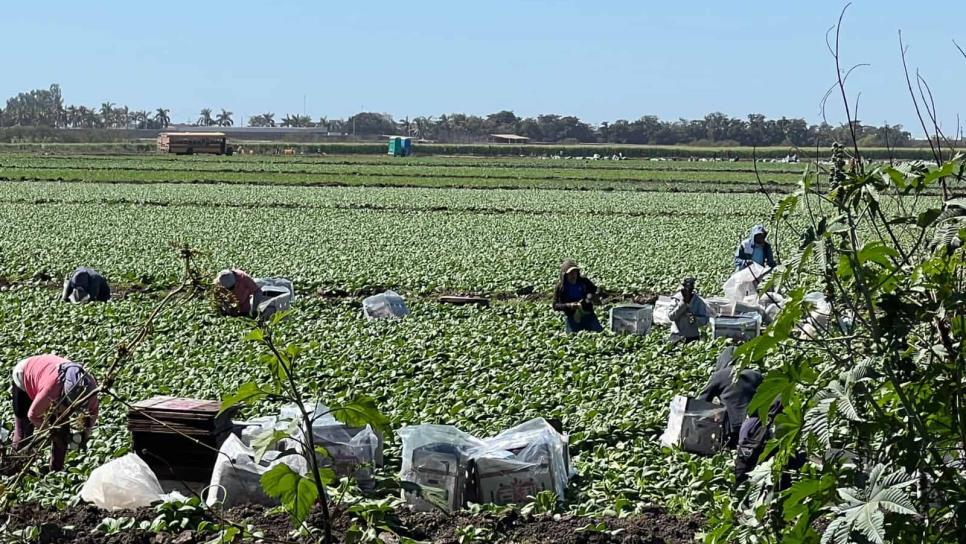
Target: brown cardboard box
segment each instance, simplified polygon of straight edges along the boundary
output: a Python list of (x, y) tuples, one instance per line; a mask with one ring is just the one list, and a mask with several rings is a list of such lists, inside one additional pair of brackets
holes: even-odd
[(525, 503), (540, 492), (554, 489), (548, 457), (536, 462), (521, 461), (511, 457), (501, 459), (484, 457), (475, 461), (477, 484), (477, 500), (482, 503), (490, 503), (499, 505), (518, 504)]

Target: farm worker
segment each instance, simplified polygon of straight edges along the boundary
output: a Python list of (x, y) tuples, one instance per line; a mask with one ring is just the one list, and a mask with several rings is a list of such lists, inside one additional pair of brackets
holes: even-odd
[[(741, 426), (738, 440), (735, 470), (736, 487), (747, 481), (751, 472), (757, 465), (759, 461), (764, 461), (774, 455), (774, 450), (764, 459), (760, 459), (766, 444), (773, 434), (773, 428), (776, 417), (783, 412), (783, 405), (780, 398), (776, 398), (770, 406), (766, 422), (763, 423), (757, 414), (752, 414)], [(778, 487), (779, 491), (787, 489), (791, 486), (790, 472), (800, 470), (804, 465), (807, 459), (803, 452), (799, 452), (789, 458), (780, 479)]]
[(766, 242), (767, 231), (763, 225), (755, 225), (751, 230), (749, 237), (740, 242), (736, 250), (734, 261), (735, 272), (748, 267), (752, 263), (756, 263), (763, 266), (772, 267), (776, 265), (770, 243)]
[(572, 333), (582, 331), (601, 332), (603, 328), (594, 312), (594, 304), (599, 302), (598, 289), (594, 283), (582, 275), (578, 264), (571, 260), (566, 260), (561, 264), (559, 280), (555, 288), (553, 302), (553, 309), (564, 313), (566, 331)]
[(15, 423), (13, 449), (18, 450), (24, 440), (32, 436), (35, 429), (45, 424), (61, 423), (52, 433), (52, 454), (49, 468), (54, 471), (63, 469), (68, 446), (73, 437), (67, 418), (83, 413), (83, 430), (74, 442), (80, 445), (86, 444), (98, 414), (97, 384), (93, 377), (79, 364), (53, 354), (44, 354), (22, 360), (14, 368), (12, 374), (12, 394)]
[(747, 416), (747, 408), (763, 379), (762, 374), (756, 370), (750, 369), (743, 369), (734, 376), (733, 357), (735, 346), (730, 344), (719, 354), (716, 366), (709, 382), (705, 388), (698, 394), (697, 398), (711, 403), (716, 397), (726, 407), (726, 417), (725, 436), (729, 449), (737, 446), (740, 430)]
[(695, 288), (696, 280), (689, 277), (682, 280), (681, 289), (671, 297), (674, 303), (668, 315), (671, 322), (671, 333), (669, 341), (672, 345), (680, 342), (689, 343), (700, 339), (700, 328), (708, 324), (710, 313), (706, 303), (697, 293)]
[(79, 267), (69, 277), (65, 279), (62, 299), (66, 302), (79, 303), (85, 303), (91, 301), (106, 302), (112, 297), (108, 281), (98, 272), (90, 268)]
[(223, 314), (229, 316), (251, 316), (253, 307), (258, 306), (253, 299), (259, 290), (257, 283), (251, 276), (239, 269), (227, 269), (219, 272), (215, 279), (214, 284), (223, 288), (231, 294), (230, 300), (223, 301), (220, 308)]

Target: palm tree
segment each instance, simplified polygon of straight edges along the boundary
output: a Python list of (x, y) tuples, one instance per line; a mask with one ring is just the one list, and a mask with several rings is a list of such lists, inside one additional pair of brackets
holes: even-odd
[(147, 112), (143, 110), (137, 110), (130, 113), (130, 119), (134, 124), (136, 129), (142, 129), (146, 128), (149, 120), (149, 117)]
[(274, 118), (274, 113), (269, 112), (261, 115), (262, 121), (266, 127), (275, 127), (276, 125)]
[(214, 120), (212, 117), (212, 110), (208, 108), (205, 108), (201, 110), (199, 119), (197, 120), (197, 124), (203, 126), (211, 126), (214, 124)]
[(297, 127), (299, 120), (297, 115), (288, 114), (282, 119), (281, 124), (282, 127)]
[(155, 113), (154, 117), (154, 121), (162, 128), (167, 128), (170, 124), (170, 119), (169, 115), (170, 109), (158, 108)]
[(216, 125), (224, 127), (229, 127), (233, 125), (233, 121), (232, 118), (233, 112), (227, 111), (223, 108), (218, 115), (216, 121)]
[(114, 107), (115, 105), (111, 102), (106, 102), (101, 104), (100, 110), (100, 114), (101, 122), (104, 127), (111, 128), (114, 124)]

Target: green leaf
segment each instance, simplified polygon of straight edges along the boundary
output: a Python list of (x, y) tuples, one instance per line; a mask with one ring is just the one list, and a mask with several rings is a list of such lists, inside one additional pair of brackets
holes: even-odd
[(786, 401), (790, 394), (794, 389), (795, 385), (783, 370), (773, 370), (767, 374), (765, 378), (757, 390), (751, 402), (748, 407), (748, 413), (751, 414), (757, 413), (762, 421), (766, 420), (768, 410), (772, 403), (779, 397)]
[(265, 341), (265, 335), (263, 330), (259, 328), (255, 328), (250, 331), (244, 338), (246, 341), (261, 342)]
[(316, 445), (315, 448), (315, 453), (319, 456), (323, 457), (324, 458), (331, 458), (332, 456), (331, 455), (325, 447), (320, 445)]
[(313, 505), (319, 499), (319, 492), (313, 480), (302, 476), (295, 472), (286, 464), (280, 463), (264, 474), (260, 480), (263, 491), (270, 497), (280, 500), (283, 506), (293, 519), (293, 525), (300, 525), (307, 517)]
[(365, 395), (360, 395), (347, 404), (332, 410), (331, 414), (338, 421), (345, 424), (350, 427), (363, 427), (369, 424), (373, 429), (388, 433), (390, 429), (390, 422), (388, 418), (380, 412), (376, 406), (374, 399)]
[(783, 218), (794, 211), (797, 206), (799, 198), (797, 194), (791, 194), (777, 202), (773, 215), (773, 221)]
[(247, 382), (239, 387), (237, 391), (233, 394), (223, 398), (220, 407), (219, 414), (230, 408), (242, 403), (258, 400), (267, 396), (266, 392), (260, 389), (258, 385), (253, 382)]
[(918, 214), (915, 224), (921, 228), (925, 228), (931, 225), (941, 214), (943, 210), (940, 208), (931, 208)]
[(889, 258), (898, 258), (899, 254), (895, 249), (886, 245), (880, 241), (875, 241), (864, 245), (858, 252), (857, 256), (859, 264), (864, 264), (868, 262), (873, 262), (887, 269), (891, 270), (896, 267)]
[(275, 430), (270, 428), (255, 436), (251, 442), (251, 446), (254, 450), (254, 457), (256, 462), (260, 462), (263, 456), (270, 450), (274, 449), (278, 442), (291, 436), (291, 433), (283, 430)]
[(323, 467), (319, 469), (319, 475), (322, 482), (326, 485), (332, 485), (338, 482), (339, 478), (336, 472), (331, 468), (327, 467)]

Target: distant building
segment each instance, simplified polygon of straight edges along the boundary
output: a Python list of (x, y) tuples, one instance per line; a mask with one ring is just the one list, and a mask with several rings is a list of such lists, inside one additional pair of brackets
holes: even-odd
[(490, 140), (492, 143), (515, 144), (524, 144), (529, 142), (530, 138), (513, 134), (490, 134)]

